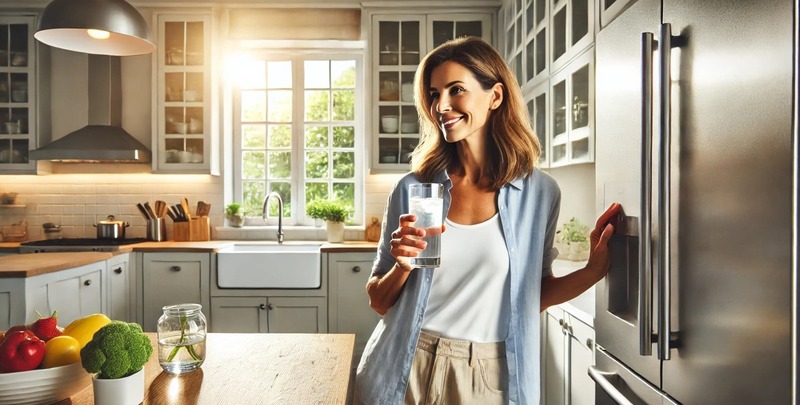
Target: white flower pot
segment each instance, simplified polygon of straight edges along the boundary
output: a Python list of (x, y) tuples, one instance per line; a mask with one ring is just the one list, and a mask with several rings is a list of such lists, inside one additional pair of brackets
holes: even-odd
[(229, 223), (231, 227), (235, 227), (238, 228), (243, 226), (244, 222), (244, 217), (240, 215), (228, 215), (227, 218)]
[(343, 242), (344, 238), (344, 222), (327, 221), (327, 238), (328, 242), (336, 243)]
[(137, 405), (143, 402), (145, 389), (144, 374), (144, 368), (131, 376), (117, 379), (100, 379), (94, 374), (93, 381), (94, 401), (95, 405)]

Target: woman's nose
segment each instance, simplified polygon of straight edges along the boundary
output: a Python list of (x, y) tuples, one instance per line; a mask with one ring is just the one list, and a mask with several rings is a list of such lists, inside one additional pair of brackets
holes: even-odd
[(436, 111), (440, 113), (446, 112), (450, 110), (450, 106), (449, 101), (445, 97), (441, 97), (437, 100), (436, 105)]

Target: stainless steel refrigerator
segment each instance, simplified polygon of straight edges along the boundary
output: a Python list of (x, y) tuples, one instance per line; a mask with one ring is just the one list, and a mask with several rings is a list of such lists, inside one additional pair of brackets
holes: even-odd
[(792, 200), (797, 192), (797, 83), (797, 0), (639, 0), (598, 33), (596, 43), (596, 177), (598, 214), (614, 200), (622, 203), (624, 212), (611, 242), (612, 265), (608, 275), (596, 289), (596, 364), (588, 372), (595, 381), (597, 404), (795, 404), (796, 370), (796, 267), (797, 209)]

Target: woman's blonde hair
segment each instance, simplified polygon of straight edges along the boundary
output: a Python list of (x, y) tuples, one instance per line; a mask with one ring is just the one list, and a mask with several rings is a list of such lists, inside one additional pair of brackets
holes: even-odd
[(420, 119), (420, 143), (412, 153), (411, 169), (423, 181), (431, 181), (436, 173), (445, 169), (457, 173), (463, 170), (458, 161), (456, 144), (446, 142), (440, 131), (439, 118), (430, 110), (433, 100), (429, 92), (432, 70), (448, 61), (456, 62), (471, 71), (484, 90), (489, 90), (498, 82), (503, 87), (503, 100), (499, 107), (490, 113), (487, 123), (488, 129), (487, 155), (483, 172), (488, 178), (489, 189), (496, 190), (515, 179), (532, 173), (541, 151), (541, 146), (531, 127), (527, 111), (517, 82), (504, 60), (492, 46), (479, 37), (460, 37), (446, 42), (434, 49), (422, 60), (415, 77), (415, 100)]

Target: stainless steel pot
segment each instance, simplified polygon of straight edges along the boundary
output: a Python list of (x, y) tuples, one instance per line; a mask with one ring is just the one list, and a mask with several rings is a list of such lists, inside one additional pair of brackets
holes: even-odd
[(129, 226), (129, 224), (123, 221), (115, 221), (113, 215), (109, 215), (106, 220), (102, 221), (94, 225), (97, 229), (97, 239), (112, 239), (116, 240), (125, 238), (125, 228)]

